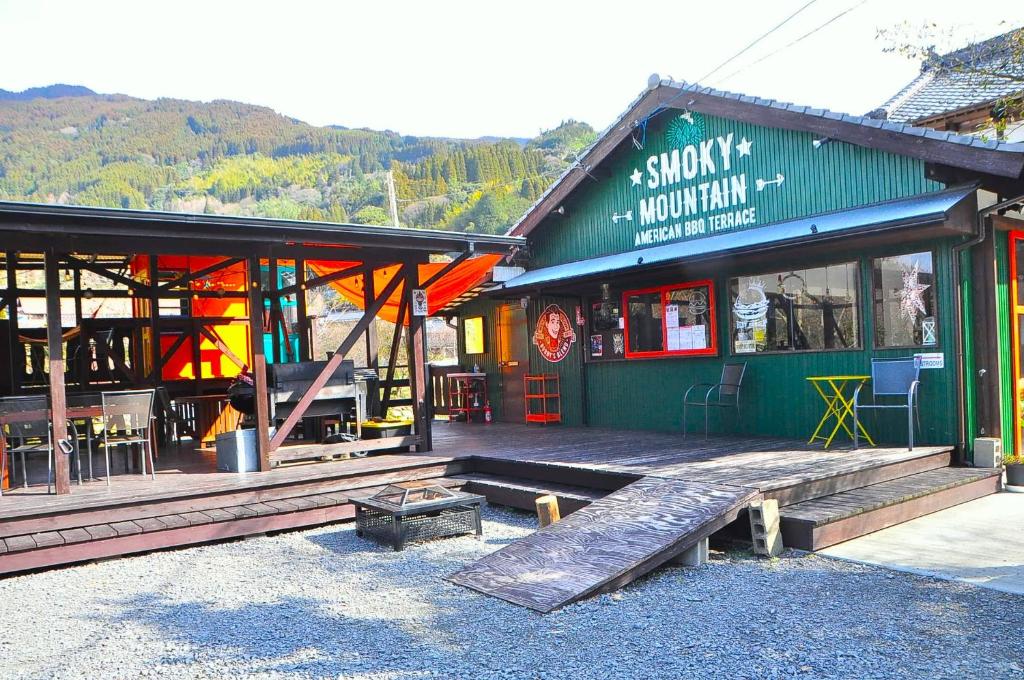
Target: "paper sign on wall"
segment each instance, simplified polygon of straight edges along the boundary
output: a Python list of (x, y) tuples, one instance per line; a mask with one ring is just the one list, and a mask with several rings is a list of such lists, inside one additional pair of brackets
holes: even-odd
[(412, 292), (412, 305), (411, 307), (413, 316), (428, 316), (428, 303), (426, 290), (422, 289), (414, 289)]
[(937, 353), (918, 353), (914, 355), (920, 362), (920, 369), (944, 369), (944, 353), (939, 352)]

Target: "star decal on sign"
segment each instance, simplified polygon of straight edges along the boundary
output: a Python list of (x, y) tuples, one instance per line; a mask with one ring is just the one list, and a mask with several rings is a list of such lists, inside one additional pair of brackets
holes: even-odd
[(754, 142), (747, 140), (744, 136), (736, 146), (739, 153), (738, 157), (748, 156), (751, 155), (751, 147)]
[(629, 176), (632, 182), (632, 186), (640, 186), (642, 177), (642, 172), (638, 169), (634, 169), (633, 173)]

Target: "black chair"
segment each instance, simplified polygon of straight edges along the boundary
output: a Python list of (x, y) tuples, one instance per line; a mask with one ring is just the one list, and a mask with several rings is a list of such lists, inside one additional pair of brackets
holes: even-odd
[[(0, 413), (12, 416), (19, 414), (27, 414), (22, 418), (17, 418), (7, 425), (10, 445), (7, 450), (12, 462), (11, 476), (14, 477), (15, 454), (20, 454), (23, 486), (27, 488), (27, 455), (41, 453), (46, 454), (48, 467), (47, 490), (51, 491), (54, 483), (53, 470), (55, 465), (53, 441), (48, 398), (44, 395), (0, 398)], [(82, 483), (80, 458), (75, 447), (75, 459), (78, 483)], [(74, 438), (78, 435), (72, 423), (70, 432)]]
[[(746, 362), (741, 363), (728, 363), (724, 365), (719, 383), (699, 383), (691, 385), (685, 392), (683, 400), (683, 437), (686, 438), (686, 428), (688, 407), (702, 407), (705, 412), (705, 439), (708, 439), (709, 421), (709, 413), (711, 408), (735, 408), (738, 420), (740, 413), (740, 391), (746, 368)], [(691, 400), (691, 395), (695, 390), (699, 391)]]
[[(872, 403), (864, 404), (860, 403), (860, 394), (864, 384), (859, 385), (854, 394), (854, 446), (859, 449), (859, 435), (860, 429), (859, 412), (866, 409), (906, 409), (908, 413), (908, 450), (913, 450), (915, 419), (920, 430), (919, 406), (917, 394), (920, 383), (920, 359), (916, 357), (895, 359), (873, 359), (871, 369), (871, 388), (873, 399)], [(879, 403), (878, 397), (883, 397), (883, 402), (887, 401), (890, 403)]]

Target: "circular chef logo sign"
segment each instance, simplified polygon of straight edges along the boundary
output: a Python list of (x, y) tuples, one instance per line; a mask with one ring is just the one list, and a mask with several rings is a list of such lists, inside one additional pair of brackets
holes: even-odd
[(549, 305), (543, 311), (538, 320), (533, 339), (534, 343), (543, 357), (550, 362), (559, 362), (565, 358), (576, 339), (576, 335), (569, 318), (565, 312), (557, 305)]

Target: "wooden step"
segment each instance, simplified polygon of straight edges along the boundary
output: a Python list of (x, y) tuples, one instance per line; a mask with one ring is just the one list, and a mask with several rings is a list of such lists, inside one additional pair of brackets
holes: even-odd
[(467, 566), (448, 577), (450, 581), (540, 612), (547, 612), (593, 594), (619, 588), (677, 556), (734, 520), (759, 493), (748, 488), (645, 477), (592, 503), (586, 507)]
[[(55, 530), (49, 530), (0, 538), (0, 574), (10, 574), (28, 570), (175, 547), (180, 547), (269, 532), (311, 527), (354, 518), (354, 506), (349, 502), (353, 496), (370, 494), (385, 487), (378, 486), (325, 493), (318, 493), (208, 508), (201, 511), (172, 512), (130, 520), (122, 519)], [(459, 489), (465, 482), (452, 478), (438, 478), (406, 482), (406, 485), (438, 485)]]
[(787, 476), (781, 477), (768, 486), (762, 486), (761, 490), (765, 498), (776, 499), (781, 507), (885, 482), (932, 470), (947, 468), (952, 464), (953, 449), (946, 447), (923, 447), (922, 455), (914, 455), (904, 459), (865, 466), (860, 459), (859, 451), (844, 452), (849, 458), (830, 467), (831, 474), (822, 476), (819, 469), (813, 464), (805, 470), (797, 469)]
[(545, 495), (554, 495), (558, 500), (560, 512), (563, 517), (584, 507), (606, 495), (607, 491), (591, 489), (585, 487), (532, 480), (520, 478), (476, 473), (458, 475), (452, 479), (465, 481), (465, 491), (485, 496), (489, 503), (504, 505), (534, 512), (536, 498)]
[(1001, 482), (1000, 471), (991, 469), (945, 467), (926, 471), (786, 506), (780, 510), (784, 546), (808, 550), (817, 550), (928, 514), (997, 492)]

